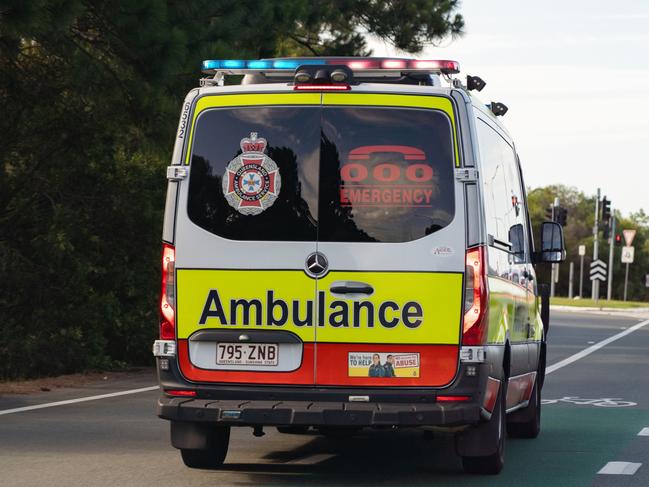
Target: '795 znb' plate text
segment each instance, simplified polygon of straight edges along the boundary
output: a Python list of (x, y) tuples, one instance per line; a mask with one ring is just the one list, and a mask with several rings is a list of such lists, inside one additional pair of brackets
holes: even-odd
[(277, 344), (251, 344), (229, 343), (218, 343), (216, 361), (217, 365), (246, 365), (269, 366), (277, 366), (278, 362), (279, 348)]

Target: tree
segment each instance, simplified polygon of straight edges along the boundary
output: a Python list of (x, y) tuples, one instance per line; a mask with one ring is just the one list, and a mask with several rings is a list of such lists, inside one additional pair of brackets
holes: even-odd
[[(566, 263), (560, 265), (560, 275), (556, 290), (557, 295), (567, 296), (569, 284), (569, 262), (575, 263), (575, 272), (574, 291), (576, 296), (579, 288), (579, 262), (578, 245), (586, 245), (586, 255), (584, 261), (584, 297), (591, 297), (591, 284), (588, 274), (593, 252), (593, 236), (595, 197), (586, 195), (577, 189), (561, 185), (552, 185), (527, 191), (534, 236), (538, 239), (541, 223), (546, 220), (545, 209), (553, 203), (555, 196), (559, 198), (561, 206), (568, 209), (568, 223), (564, 229), (567, 253)], [(636, 248), (635, 261), (630, 267), (628, 300), (647, 300), (649, 295), (645, 286), (644, 277), (649, 271), (649, 217), (641, 210), (625, 218), (617, 211), (617, 233), (621, 233), (623, 228), (632, 228), (638, 230), (633, 244)], [(622, 299), (624, 282), (624, 266), (620, 261), (620, 251), (618, 247), (614, 252), (613, 274), (614, 278), (613, 299)], [(599, 257), (608, 264), (609, 244), (599, 232)], [(549, 266), (540, 266), (539, 282), (549, 282), (550, 276)], [(601, 297), (605, 298), (607, 286), (605, 282), (600, 288)]]
[(404, 1), (352, 0), (317, 1), (299, 0), (199, 0), (180, 2), (157, 0), (121, 0), (107, 3), (95, 0), (0, 0), (0, 105), (4, 108), (0, 124), (0, 269), (3, 284), (0, 296), (0, 378), (62, 373), (126, 362), (144, 363), (150, 360), (150, 343), (156, 333), (161, 224), (165, 182), (163, 174), (170, 156), (179, 107), (186, 92), (196, 85), (201, 60), (208, 58), (252, 58), (286, 54), (316, 53), (338, 55), (367, 53), (364, 34), (373, 34), (407, 51), (418, 52), (425, 44), (460, 32), (464, 21), (456, 12), (458, 0), (416, 0)]

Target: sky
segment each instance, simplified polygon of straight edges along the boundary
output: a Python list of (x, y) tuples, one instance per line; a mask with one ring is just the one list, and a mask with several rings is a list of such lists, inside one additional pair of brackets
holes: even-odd
[[(598, 187), (624, 215), (643, 209), (649, 213), (649, 0), (604, 1), (600, 0), (539, 1), (489, 0), (464, 0), (459, 11), (465, 19), (464, 36), (429, 46), (418, 57), (422, 59), (452, 59), (460, 62), (461, 77), (467, 74), (478, 75), (488, 84), (478, 95), (483, 102), (500, 101), (510, 108), (502, 121), (514, 138), (524, 171), (527, 186), (536, 187), (559, 183), (575, 187), (592, 196)], [(375, 56), (407, 56), (381, 41), (369, 40)]]

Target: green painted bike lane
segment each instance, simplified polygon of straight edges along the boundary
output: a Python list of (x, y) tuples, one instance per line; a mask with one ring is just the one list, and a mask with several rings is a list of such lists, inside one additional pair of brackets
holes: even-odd
[(637, 437), (638, 431), (649, 424), (649, 410), (632, 407), (607, 408), (589, 405), (551, 404), (543, 406), (542, 421), (542, 431), (538, 438), (530, 440), (524, 439), (508, 439), (505, 468), (498, 478), (473, 477), (471, 485), (498, 485), (570, 487), (590, 486), (595, 479), (599, 470), (608, 462), (616, 459)]

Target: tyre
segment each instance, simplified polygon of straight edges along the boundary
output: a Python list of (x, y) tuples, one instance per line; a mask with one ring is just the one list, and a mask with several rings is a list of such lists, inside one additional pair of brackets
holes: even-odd
[(278, 432), (286, 434), (305, 434), (308, 432), (309, 428), (308, 426), (278, 426), (277, 429)]
[(180, 449), (181, 456), (184, 463), (187, 467), (201, 469), (217, 469), (223, 464), (227, 454), (229, 445), (230, 431), (230, 427), (218, 427), (210, 430), (208, 434), (208, 448), (202, 449)]
[(489, 421), (482, 426), (482, 437), (477, 441), (496, 442), (496, 452), (482, 456), (462, 456), (462, 462), (464, 470), (468, 473), (495, 475), (501, 472), (504, 465), (504, 457), (506, 430), (506, 387), (501, 386), (499, 396)]
[(508, 420), (507, 425), (507, 432), (510, 437), (517, 438), (535, 438), (539, 435), (541, 428), (541, 395), (538, 381), (537, 381), (532, 392), (529, 405), (524, 409), (514, 412)]

